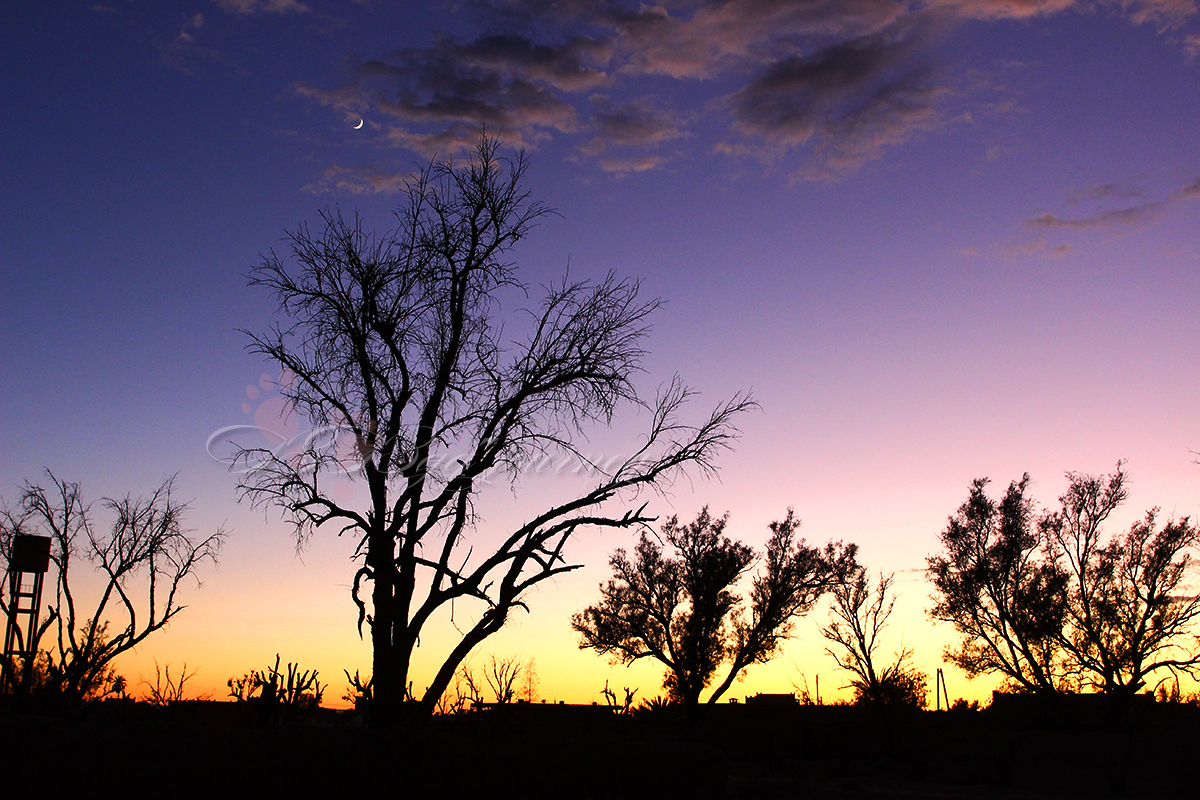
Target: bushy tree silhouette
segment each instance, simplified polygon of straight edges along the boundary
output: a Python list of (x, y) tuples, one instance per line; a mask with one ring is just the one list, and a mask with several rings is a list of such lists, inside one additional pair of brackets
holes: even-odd
[(1115, 472), (1104, 477), (1070, 473), (1068, 490), (1060, 497), (1060, 508), (1040, 521), (1049, 558), (1068, 579), (1065, 607), (1066, 627), (1061, 642), (1072, 674), (1085, 685), (1105, 692), (1121, 702), (1144, 689), (1151, 674), (1161, 671), (1195, 674), (1200, 667), (1200, 645), (1193, 628), (1200, 615), (1200, 595), (1184, 588), (1193, 550), (1200, 541), (1200, 527), (1185, 518), (1157, 526), (1158, 508), (1149, 511), (1125, 533), (1104, 539), (1103, 526), (1110, 514), (1127, 499), (1127, 476), (1121, 463)]
[(1029, 475), (1011, 483), (1000, 503), (986, 497), (987, 478), (973, 481), (969, 496), (940, 536), (946, 554), (928, 558), (928, 573), (937, 593), (935, 604), (929, 613), (935, 619), (952, 623), (963, 636), (958, 647), (946, 651), (947, 658), (970, 676), (998, 672), (1021, 690), (1053, 693), (1060, 690), (1064, 675), (1061, 640), (1065, 618), (1066, 577), (1052, 560), (1044, 559), (1032, 499), (1028, 497)]
[(795, 535), (800, 525), (790, 508), (784, 521), (772, 522), (762, 570), (753, 578), (750, 594), (750, 616), (746, 617), (733, 587), (756, 559), (752, 548), (723, 535), (729, 517), (713, 518), (705, 507), (693, 523), (681, 524), (675, 516), (662, 525), (662, 537), (676, 555), (666, 555), (660, 542), (642, 533), (632, 558), (622, 549), (609, 558), (614, 577), (601, 586), (601, 601), (574, 615), (572, 625), (581, 635), (580, 647), (593, 649), (626, 664), (650, 656), (667, 666), (663, 688), (692, 715), (705, 688), (712, 683), (720, 666), (728, 663), (728, 672), (706, 701), (714, 704), (749, 666), (770, 660), (791, 632), (794, 620), (808, 612), (824, 592), (845, 580), (855, 570), (855, 544), (829, 543), (823, 548), (810, 547)]
[(1020, 690), (1050, 693), (1090, 687), (1110, 695), (1119, 705), (1144, 688), (1151, 674), (1161, 671), (1195, 674), (1200, 668), (1200, 651), (1192, 629), (1200, 614), (1200, 597), (1183, 589), (1193, 549), (1200, 540), (1200, 529), (1186, 518), (1158, 526), (1156, 508), (1122, 535), (1105, 538), (1103, 523), (1127, 498), (1127, 476), (1121, 462), (1114, 473), (1101, 477), (1068, 472), (1068, 487), (1055, 510), (1036, 514), (1027, 492), (1029, 477), (1012, 483), (1000, 504), (985, 496), (986, 478), (973, 481), (970, 496), (941, 535), (946, 554), (928, 558), (929, 574), (938, 596), (930, 615), (954, 625), (964, 638), (946, 656), (970, 675), (999, 672)]

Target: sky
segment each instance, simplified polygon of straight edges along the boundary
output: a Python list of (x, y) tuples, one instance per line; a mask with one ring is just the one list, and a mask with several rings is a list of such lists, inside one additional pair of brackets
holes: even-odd
[[(641, 386), (649, 392), (676, 373), (700, 393), (690, 409), (697, 420), (724, 398), (750, 390), (762, 408), (741, 420), (738, 445), (720, 458), (718, 479), (680, 479), (647, 510), (691, 520), (703, 506), (730, 515), (728, 532), (761, 550), (772, 522), (794, 507), (809, 542), (854, 541), (871, 572), (895, 573), (899, 597), (884, 648), (913, 647), (918, 664), (932, 673), (955, 634), (926, 620), (925, 560), (975, 477), (991, 477), (997, 492), (1028, 471), (1037, 501), (1052, 506), (1070, 471), (1104, 474), (1126, 459), (1132, 495), (1111, 528), (1117, 532), (1154, 506), (1173, 517), (1200, 515), (1196, 297), (1200, 296), (1200, 15), (1193, 0), (682, 0), (663, 3), (515, 0), (404, 3), (303, 0), (6, 3), (0, 13), (0, 172), (0, 348), (0, 494), (9, 505), (47, 470), (80, 486), (103, 526), (101, 498), (146, 493), (173, 474), (196, 533), (229, 530), (219, 566), (204, 568), (178, 619), (117, 664), (133, 685), (164, 663), (199, 670), (189, 687), (223, 697), (227, 679), (282, 658), (319, 671), (335, 704), (347, 684), (341, 671), (370, 670), (349, 594), (352, 543), (323, 530), (301, 550), (279, 514), (239, 502), (235, 476), (208, 440), (227, 425), (281, 426), (277, 368), (247, 351), (247, 335), (278, 320), (274, 300), (245, 279), (264, 254), (323, 209), (357, 210), (371, 227), (388, 228), (407, 177), (435, 157), (463, 158), (483, 128), (530, 156), (525, 188), (555, 210), (513, 254), (522, 280), (533, 288), (559, 278), (633, 277), (666, 304), (655, 314)], [(475, 654), (536, 658), (542, 698), (597, 701), (605, 683), (659, 693), (662, 669), (646, 662), (626, 669), (577, 647), (570, 614), (597, 600), (611, 551), (635, 543), (632, 531), (580, 534), (568, 554), (584, 567), (539, 588), (523, 613)], [(752, 668), (732, 696), (820, 685), (828, 698), (846, 681), (822, 650), (823, 605), (797, 624), (796, 637), (773, 663)], [(579, 477), (551, 471), (485, 489), (480, 541), (580, 488)], [(595, 432), (595, 453), (621, 454), (645, 427), (646, 416), (627, 408), (610, 431)], [(456, 633), (448, 617), (423, 636), (414, 680), (419, 684)], [(950, 696), (985, 697), (995, 683), (946, 668)]]

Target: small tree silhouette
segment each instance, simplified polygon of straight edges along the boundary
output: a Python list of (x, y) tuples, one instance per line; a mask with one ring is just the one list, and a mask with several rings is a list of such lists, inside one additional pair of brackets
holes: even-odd
[(509, 704), (517, 697), (517, 682), (523, 670), (523, 665), (514, 657), (506, 657), (498, 659), (493, 653), (490, 657), (490, 662), (484, 671), (484, 677), (495, 698), (496, 704)]
[(538, 690), (539, 682), (535, 660), (532, 656), (525, 664), (522, 671), (520, 686), (520, 696), (526, 703), (535, 703), (538, 697)]
[(887, 597), (895, 575), (881, 575), (873, 591), (864, 568), (859, 568), (849, 581), (833, 588), (832, 622), (821, 631), (824, 637), (838, 647), (825, 649), (840, 667), (854, 676), (849, 685), (855, 692), (855, 702), (865, 702), (887, 705), (903, 705), (924, 708), (927, 702), (926, 693), (927, 677), (911, 664), (912, 650), (902, 646), (890, 664), (880, 668), (875, 657), (880, 635), (885, 627), (894, 607), (895, 599)]
[(189, 671), (185, 660), (176, 678), (172, 677), (170, 663), (161, 667), (155, 659), (155, 678), (153, 683), (146, 679), (142, 679), (142, 683), (147, 687), (147, 695), (145, 701), (152, 705), (163, 707), (173, 702), (178, 702), (185, 699), (185, 686), (188, 681), (197, 674), (199, 668)]
[(372, 696), (372, 679), (368, 678), (364, 681), (360, 676), (359, 669), (352, 677), (347, 670), (343, 670), (350, 684), (342, 698), (351, 703), (359, 713), (369, 714)]
[(617, 713), (622, 714), (628, 713), (638, 690), (635, 688), (631, 690), (627, 687), (623, 687), (623, 691), (625, 696), (623, 701), (618, 701), (617, 696), (614, 690), (610, 689), (608, 680), (607, 679), (605, 685), (601, 692), (608, 706), (616, 710)]

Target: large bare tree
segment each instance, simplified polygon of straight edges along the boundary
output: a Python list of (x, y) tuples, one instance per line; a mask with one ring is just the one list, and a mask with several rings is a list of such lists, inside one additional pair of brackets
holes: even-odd
[[(715, 455), (735, 437), (734, 417), (754, 404), (740, 395), (720, 405), (696, 425), (683, 424), (678, 415), (692, 393), (676, 378), (647, 403), (633, 384), (645, 354), (641, 344), (658, 301), (641, 299), (637, 282), (608, 276), (593, 282), (567, 280), (543, 288), (543, 297), (525, 314), (501, 315), (501, 300), (525, 291), (507, 254), (548, 210), (522, 190), (525, 156), (501, 159), (496, 139), (483, 138), (468, 163), (434, 162), (409, 184), (396, 229), (377, 236), (337, 213), (326, 213), (318, 233), (303, 227), (291, 235), (289, 257), (269, 254), (250, 280), (276, 294), (285, 321), (263, 334), (251, 334), (251, 350), (269, 357), (294, 377), (282, 390), (297, 412), (331, 436), (315, 437), (293, 454), (250, 448), (239, 454), (246, 470), (240, 489), (254, 502), (280, 505), (290, 516), (301, 543), (316, 528), (329, 524), (357, 539), (353, 599), (370, 631), (373, 648), (374, 725), (399, 721), (410, 677), (411, 658), (421, 632), (438, 610), (453, 602), (476, 602), (477, 613), (415, 704), (420, 714), (429, 714), (472, 649), (501, 628), (531, 587), (578, 566), (569, 562), (563, 548), (581, 527), (631, 527), (651, 522), (644, 509), (613, 505), (669, 481), (688, 464), (708, 473)], [(579, 460), (594, 481), (584, 489), (527, 520), (487, 547), (475, 546), (473, 499), (482, 482), (500, 473), (515, 481), (535, 457), (564, 452)], [(622, 404), (647, 407), (650, 424), (627, 456), (593, 465), (574, 444), (589, 425), (609, 423)], [(361, 508), (342, 503), (328, 490), (332, 473), (351, 474), (366, 486), (370, 497)]]

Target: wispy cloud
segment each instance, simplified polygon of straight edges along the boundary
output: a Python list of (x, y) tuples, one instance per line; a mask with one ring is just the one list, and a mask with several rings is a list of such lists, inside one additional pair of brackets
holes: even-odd
[(213, 0), (221, 9), (227, 12), (244, 15), (271, 13), (306, 13), (310, 11), (309, 7), (298, 0)]
[[(741, 145), (741, 151), (776, 156), (814, 140), (816, 156), (795, 175), (811, 179), (833, 179), (857, 170), (864, 164), (879, 157), (887, 146), (899, 144), (915, 133), (939, 127), (943, 118), (937, 102), (948, 92), (940, 83), (938, 72), (922, 56), (924, 44), (939, 25), (932, 17), (912, 17), (879, 32), (840, 42), (808, 54), (790, 56), (770, 64), (763, 73), (729, 99), (734, 128), (744, 140), (759, 141), (760, 147)], [(723, 152), (739, 153), (739, 145), (727, 142), (722, 147)]]
[(319, 180), (302, 188), (302, 190), (317, 194), (335, 192), (359, 195), (366, 194), (402, 192), (414, 177), (413, 173), (396, 173), (374, 168), (355, 168), (331, 165), (324, 172)]
[(647, 98), (621, 103), (614, 103), (604, 96), (592, 96), (591, 101), (595, 110), (591, 118), (590, 131), (594, 136), (579, 147), (586, 155), (598, 155), (610, 147), (653, 148), (665, 142), (686, 137), (685, 123), (678, 115), (660, 110)]
[(1070, 205), (1092, 200), (1123, 199), (1130, 199), (1140, 197), (1145, 194), (1144, 190), (1130, 184), (1120, 183), (1104, 183), (1071, 192), (1067, 197), (1067, 201)]
[(637, 12), (623, 13), (611, 11), (595, 19), (611, 26), (624, 60), (622, 71), (628, 74), (652, 74), (680, 78), (710, 78), (726, 70), (742, 67), (746, 63), (768, 62), (795, 52), (798, 36), (815, 39), (862, 36), (888, 26), (907, 13), (908, 4), (897, 0), (810, 0), (798, 2), (779, 2), (772, 0), (726, 0), (722, 2), (688, 2), (641, 6)]
[(601, 169), (609, 173), (626, 174), (646, 171), (655, 169), (666, 163), (667, 159), (661, 156), (644, 156), (640, 157), (624, 157), (602, 158), (598, 162)]
[(1115, 0), (1136, 24), (1152, 24), (1160, 31), (1171, 30), (1177, 28), (1198, 12), (1195, 0)]
[(471, 68), (500, 75), (506, 78), (535, 81), (563, 91), (583, 91), (592, 89), (606, 81), (609, 77), (594, 65), (608, 62), (612, 55), (612, 42), (580, 35), (569, 37), (566, 41), (556, 44), (538, 43), (524, 36), (512, 34), (490, 34), (467, 43), (458, 43), (443, 37), (428, 51), (434, 63), (452, 63), (459, 69)]
[(999, 19), (1012, 18), (1021, 19), (1058, 13), (1079, 5), (1079, 0), (933, 0), (932, 4), (952, 11), (958, 16), (977, 19)]
[(1070, 10), (1085, 12), (1095, 10), (1096, 5), (1105, 6), (1118, 10), (1136, 24), (1152, 24), (1161, 31), (1176, 28), (1197, 12), (1195, 0), (1101, 0), (1097, 3), (1084, 0), (932, 0), (932, 4), (950, 9), (959, 16), (979, 19), (1028, 18), (1055, 14)]
[(1098, 213), (1088, 216), (1071, 219), (1048, 213), (1042, 214), (1026, 221), (1026, 225), (1033, 228), (1050, 229), (1073, 229), (1084, 230), (1105, 229), (1109, 230), (1140, 227), (1156, 222), (1170, 209), (1183, 203), (1200, 197), (1200, 178), (1165, 198)]
[(157, 42), (156, 46), (163, 63), (170, 67), (186, 74), (191, 74), (193, 64), (200, 59), (217, 59), (218, 55), (213, 49), (200, 45), (197, 40), (198, 33), (205, 26), (205, 18), (203, 14), (197, 13), (192, 15), (182, 24), (174, 38), (169, 42)]
[(1066, 244), (1050, 244), (1043, 235), (1031, 241), (1021, 242), (1011, 242), (1005, 247), (1009, 252), (1019, 255), (1046, 255), (1052, 257), (1061, 257), (1070, 252), (1072, 248)]

